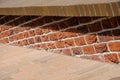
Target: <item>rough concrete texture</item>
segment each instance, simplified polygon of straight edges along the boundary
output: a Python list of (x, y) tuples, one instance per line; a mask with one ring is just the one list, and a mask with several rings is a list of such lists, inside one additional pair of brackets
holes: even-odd
[(6, 45), (0, 44), (0, 80), (120, 80), (120, 66), (115, 64), (109, 64), (93, 61), (82, 59), (77, 58), (63, 55), (50, 53), (45, 51), (40, 51), (18, 47)]

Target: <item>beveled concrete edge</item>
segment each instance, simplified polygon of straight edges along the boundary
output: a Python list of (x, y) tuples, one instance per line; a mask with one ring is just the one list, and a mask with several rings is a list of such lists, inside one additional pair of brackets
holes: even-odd
[(0, 15), (33, 15), (48, 16), (120, 16), (120, 1), (118, 2), (105, 3), (97, 4), (89, 4), (77, 5), (61, 6), (36, 6), (20, 7), (4, 8), (0, 8)]

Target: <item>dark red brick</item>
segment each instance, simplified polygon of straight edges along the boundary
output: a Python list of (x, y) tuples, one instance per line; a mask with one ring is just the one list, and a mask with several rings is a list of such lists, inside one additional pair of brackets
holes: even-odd
[(106, 29), (113, 28), (118, 26), (117, 22), (117, 18), (115, 17), (109, 19), (108, 17), (106, 20), (102, 20), (102, 25), (104, 29)]
[(58, 24), (52, 24), (54, 25), (50, 25), (50, 26), (51, 31), (55, 32), (53, 31), (58, 31), (59, 29), (59, 28)]
[(67, 37), (72, 37), (77, 36), (77, 32), (76, 28), (70, 28), (72, 29), (68, 29), (64, 31), (67, 32)]
[(99, 40), (101, 42), (103, 42), (113, 40), (113, 37), (111, 31), (105, 31), (107, 32), (103, 32), (98, 34)]
[(120, 40), (120, 29), (115, 29), (117, 30), (112, 30), (112, 33), (115, 40)]
[(87, 25), (89, 29), (90, 32), (94, 32), (101, 31), (102, 30), (101, 23), (99, 22), (94, 22), (96, 23), (89, 24)]
[(80, 26), (77, 28), (77, 32), (80, 36), (81, 35), (88, 33), (88, 28), (85, 24), (84, 26)]
[(82, 23), (87, 23), (91, 21), (91, 17), (79, 17), (79, 22)]

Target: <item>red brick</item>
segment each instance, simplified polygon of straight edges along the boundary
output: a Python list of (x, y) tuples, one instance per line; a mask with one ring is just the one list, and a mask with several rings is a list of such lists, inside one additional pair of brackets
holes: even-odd
[(29, 40), (28, 38), (29, 44), (34, 44), (35, 43), (34, 38), (30, 38)]
[(28, 32), (24, 32), (23, 35), (24, 38), (28, 38), (29, 37), (29, 33)]
[(84, 46), (83, 49), (84, 54), (94, 54), (95, 52), (93, 46)]
[(78, 37), (80, 38), (76, 38), (74, 39), (77, 46), (85, 45), (85, 42), (84, 37)]
[(87, 35), (85, 38), (88, 44), (91, 44), (97, 42), (97, 38), (96, 34), (89, 34), (91, 35)]
[(35, 36), (35, 31), (34, 30), (30, 30), (29, 33), (30, 36)]
[(49, 41), (49, 39), (48, 35), (43, 36), (41, 38), (42, 42)]
[(25, 38), (24, 37), (22, 33), (21, 33), (16, 36), (18, 36), (18, 40), (21, 39)]
[(50, 41), (58, 40), (57, 39), (57, 34), (55, 33), (51, 34), (48, 35)]
[(17, 35), (13, 35), (15, 36), (10, 37), (10, 41), (13, 41), (18, 40), (18, 36)]
[(69, 49), (64, 49), (63, 48), (62, 53), (66, 55), (71, 55), (71, 50)]
[(105, 31), (107, 32), (103, 32), (98, 34), (99, 40), (100, 42), (104, 42), (108, 41), (113, 40), (113, 37), (111, 31)]
[(67, 39), (69, 40), (64, 40), (64, 43), (66, 47), (73, 46), (75, 46), (73, 39)]
[(48, 43), (47, 45), (49, 49), (55, 49), (56, 48), (54, 43)]
[(35, 38), (35, 42), (38, 42), (36, 43), (41, 42), (41, 38), (38, 36), (36, 37)]
[(55, 32), (53, 31), (58, 31), (59, 30), (59, 26), (56, 24), (52, 24), (54, 25), (50, 25), (50, 26), (51, 31)]
[(64, 47), (64, 42), (62, 41), (58, 41), (55, 43), (57, 48), (64, 48), (65, 46)]
[(81, 47), (76, 47), (71, 49), (73, 54), (76, 55), (83, 54), (82, 49)]
[(105, 54), (104, 57), (106, 62), (111, 62), (116, 63), (120, 62), (118, 60), (117, 54), (113, 53), (111, 54)]
[(22, 43), (24, 45), (28, 45), (28, 43), (29, 45), (28, 40), (23, 40)]
[(68, 37), (67, 32), (57, 32), (56, 34), (58, 39), (62, 39), (67, 37), (67, 35)]
[(96, 44), (95, 47), (96, 52), (99, 53), (107, 52), (108, 51), (107, 46), (107, 45), (103, 43), (104, 44)]
[(117, 17), (113, 17), (109, 19), (111, 24), (111, 27), (114, 28), (118, 26), (117, 19)]
[(13, 31), (10, 30), (6, 31), (2, 33), (1, 32), (2, 37), (7, 37), (11, 35), (13, 33), (11, 32)]
[(6, 25), (4, 26), (3, 24), (1, 27), (0, 25), (0, 30), (3, 31), (8, 30), (10, 28)]
[(101, 31), (102, 30), (101, 23), (100, 22), (96, 22), (92, 24), (89, 24), (87, 25), (89, 29), (90, 32), (94, 32)]
[(120, 29), (115, 29), (117, 30), (113, 30), (112, 33), (115, 40), (120, 40)]
[(108, 45), (111, 51), (120, 51), (120, 42), (110, 42)]
[(64, 31), (67, 32), (67, 37), (72, 37), (77, 36), (77, 33), (76, 28), (70, 28), (72, 29), (68, 29)]
[(42, 29), (41, 28), (37, 28), (36, 30), (35, 28), (36, 35), (41, 35), (42, 33)]
[(1, 39), (0, 42), (1, 43), (8, 43), (9, 42), (8, 38), (3, 38), (5, 39)]
[(88, 33), (88, 28), (85, 24), (84, 26), (81, 26), (77, 27), (77, 34), (82, 35)]
[(41, 28), (42, 30), (42, 34), (48, 33), (51, 32), (51, 26), (45, 26)]

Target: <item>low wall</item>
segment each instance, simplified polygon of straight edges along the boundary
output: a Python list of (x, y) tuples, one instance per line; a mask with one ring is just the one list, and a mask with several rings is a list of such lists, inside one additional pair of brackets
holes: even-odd
[(57, 53), (86, 58), (90, 59), (97, 60), (105, 62), (110, 62), (119, 63), (120, 61), (120, 17), (61, 17), (51, 16), (53, 17), (48, 16), (42, 17), (44, 16), (0, 16), (0, 43), (6, 43), (12, 45), (28, 47), (28, 48), (43, 49)]

